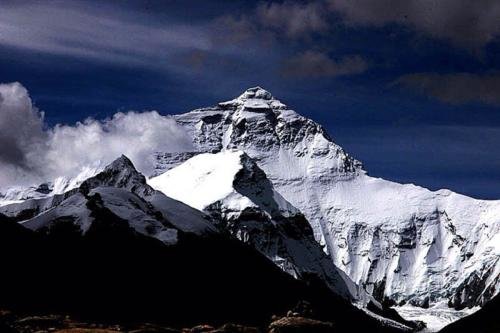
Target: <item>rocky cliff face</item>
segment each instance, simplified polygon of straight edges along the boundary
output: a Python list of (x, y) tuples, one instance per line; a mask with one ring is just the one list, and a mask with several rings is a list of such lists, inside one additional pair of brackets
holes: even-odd
[(158, 154), (157, 174), (166, 171), (198, 153), (238, 149), (244, 151), (265, 173), (278, 193), (303, 213), (312, 226), (315, 239), (326, 248), (335, 265), (345, 272), (356, 283), (362, 285), (380, 301), (402, 304), (407, 302), (422, 306), (445, 301), (451, 306), (459, 308), (481, 304), (497, 293), (500, 287), (500, 202), (477, 200), (445, 190), (435, 192), (409, 184), (399, 184), (368, 176), (359, 161), (353, 158), (332, 140), (321, 126), (291, 110), (265, 90), (257, 87), (249, 89), (236, 99), (211, 107), (176, 116), (176, 120), (190, 133), (197, 150), (188, 154)]

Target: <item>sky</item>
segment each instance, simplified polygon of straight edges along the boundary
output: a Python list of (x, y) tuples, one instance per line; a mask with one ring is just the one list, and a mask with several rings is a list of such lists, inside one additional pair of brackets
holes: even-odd
[[(158, 141), (190, 145), (172, 120), (158, 116), (180, 113), (231, 99), (250, 87), (259, 85), (301, 114), (321, 123), (337, 143), (362, 162), (370, 175), (400, 182), (413, 183), (433, 189), (446, 188), (479, 198), (500, 199), (500, 1), (414, 0), (221, 1), (0, 1), (0, 84), (0, 186), (23, 180), (42, 169), (53, 168), (52, 173), (76, 168), (75, 159), (89, 161), (108, 155), (110, 150), (96, 149), (104, 141), (114, 154), (125, 145), (129, 154), (146, 154), (135, 150), (135, 140), (149, 145), (152, 149), (175, 149)], [(154, 129), (146, 131), (131, 125), (155, 123)], [(86, 154), (90, 146), (96, 151)]]

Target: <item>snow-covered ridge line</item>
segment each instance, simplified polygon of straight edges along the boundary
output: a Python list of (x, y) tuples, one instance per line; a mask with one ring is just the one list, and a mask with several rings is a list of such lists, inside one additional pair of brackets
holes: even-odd
[(240, 240), (251, 245), (286, 272), (297, 278), (306, 278), (313, 273), (336, 293), (352, 301), (367, 301), (368, 297), (342, 272), (338, 270), (314, 239), (312, 230), (302, 213), (277, 193), (263, 171), (244, 152), (235, 150), (226, 150), (215, 154), (208, 153), (196, 155), (180, 165), (159, 176), (147, 180), (151, 186), (167, 195), (213, 216), (215, 221), (219, 221), (219, 226)]
[(62, 194), (78, 187), (84, 181), (89, 178), (94, 176), (103, 170), (105, 166), (100, 163), (97, 163), (93, 166), (84, 166), (76, 176), (70, 178), (64, 177), (57, 177), (52, 181), (40, 184), (36, 186), (31, 186), (23, 187), (19, 186), (8, 188), (4, 193), (0, 193), (0, 206), (3, 206), (14, 203), (19, 203), (31, 199), (40, 199)]

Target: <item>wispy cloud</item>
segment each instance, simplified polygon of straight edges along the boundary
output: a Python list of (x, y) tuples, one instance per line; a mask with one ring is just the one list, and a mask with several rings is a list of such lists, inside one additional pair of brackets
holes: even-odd
[(358, 55), (350, 56), (345, 56), (337, 60), (331, 58), (326, 53), (314, 51), (306, 51), (286, 61), (282, 69), (282, 73), (284, 76), (297, 77), (333, 77), (358, 74), (363, 73), (368, 67), (368, 62)]
[(487, 74), (483, 75), (468, 73), (436, 74), (438, 73), (417, 73), (401, 76), (395, 83), (424, 93), (447, 103), (454, 104), (460, 104), (472, 102), (478, 102), (493, 105), (500, 106), (500, 73)]
[(266, 28), (275, 29), (284, 34), (290, 37), (300, 37), (315, 32), (325, 32), (329, 27), (329, 25), (325, 9), (321, 2), (311, 2), (303, 3), (288, 1), (281, 3), (261, 3), (256, 10), (256, 17), (258, 22)]
[(241, 13), (234, 13), (221, 16), (214, 21), (216, 29), (222, 34), (224, 39), (232, 43), (244, 43), (250, 41), (266, 43), (280, 38), (287, 40), (305, 40), (310, 39), (311, 35), (317, 33), (319, 34), (327, 32), (330, 28), (329, 13), (328, 8), (323, 1), (300, 2), (296, 1), (286, 1), (282, 2), (261, 2), (251, 10)]
[(330, 10), (340, 14), (344, 21), (350, 26), (383, 26), (389, 24), (399, 24), (436, 38), (448, 40), (457, 45), (472, 48), (481, 47), (497, 38), (500, 34), (500, 26), (499, 22), (500, 12), (500, 2), (496, 0), (471, 1), (467, 0), (409, 0), (405, 1), (395, 0), (328, 0)]
[(500, 35), (500, 26), (497, 21), (500, 16), (500, 3), (496, 0), (473, 1), (465, 0), (409, 0), (405, 1), (397, 0), (334, 0), (298, 1), (289, 0), (281, 2), (268, 2), (259, 4), (254, 11), (247, 13), (244, 17), (239, 19), (240, 23), (253, 23), (242, 26), (247, 37), (251, 31), (260, 33), (266, 31), (276, 32), (289, 38), (304, 38), (316, 34), (326, 34), (337, 29), (342, 25), (350, 27), (380, 27), (395, 24), (400, 25), (429, 37), (450, 41), (453, 45), (477, 50), (490, 42), (497, 40)]
[[(276, 71), (289, 58), (286, 43), (275, 43), (279, 39), (307, 40), (315, 33), (324, 33), (330, 29), (330, 25), (326, 3), (322, 1), (304, 3), (292, 1), (260, 3), (248, 12), (228, 14), (191, 23), (149, 12), (145, 14), (132, 8), (111, 3), (97, 3), (74, 1), (33, 1), (18, 3), (0, 3), (0, 46), (16, 48), (46, 54), (81, 58), (87, 61), (95, 61), (161, 70), (188, 75), (196, 75), (207, 69), (207, 63), (214, 64), (220, 69), (231, 59), (241, 64), (265, 57), (267, 62), (276, 64)], [(362, 72), (366, 66), (362, 58), (350, 57), (334, 60), (320, 54), (302, 53), (307, 47), (306, 43), (298, 49), (299, 55), (287, 62), (283, 71), (287, 76), (336, 76)], [(297, 66), (294, 70), (289, 65)]]
[(21, 4), (0, 4), (0, 45), (15, 47), (45, 53), (89, 58), (104, 61), (128, 63), (150, 66), (163, 66), (168, 65), (168, 57), (181, 50), (191, 49), (200, 50), (209, 50), (212, 46), (211, 39), (201, 27), (176, 24), (156, 24), (137, 14), (132, 15), (119, 7), (95, 6), (81, 2), (37, 2)]

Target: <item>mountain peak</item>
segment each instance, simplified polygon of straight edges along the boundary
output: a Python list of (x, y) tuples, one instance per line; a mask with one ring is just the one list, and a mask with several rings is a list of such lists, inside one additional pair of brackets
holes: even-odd
[(105, 167), (103, 171), (92, 177), (84, 181), (80, 187), (81, 188), (87, 191), (100, 186), (108, 186), (124, 188), (134, 192), (148, 193), (152, 191), (146, 184), (146, 178), (141, 173), (137, 171), (130, 159), (124, 155), (121, 156)]
[(135, 167), (131, 161), (126, 155), (122, 154), (122, 155), (106, 166), (105, 170), (114, 170), (131, 169), (136, 170)]
[(258, 110), (281, 109), (286, 109), (286, 105), (282, 103), (278, 100), (274, 98), (272, 94), (268, 91), (258, 86), (246, 89), (241, 95), (234, 99), (226, 102), (219, 103), (219, 106), (224, 107), (242, 107), (248, 110)]
[(255, 86), (257, 87), (253, 87), (249, 88), (238, 97), (237, 99), (244, 100), (251, 99), (255, 99), (272, 100), (273, 98), (272, 94), (259, 86)]

